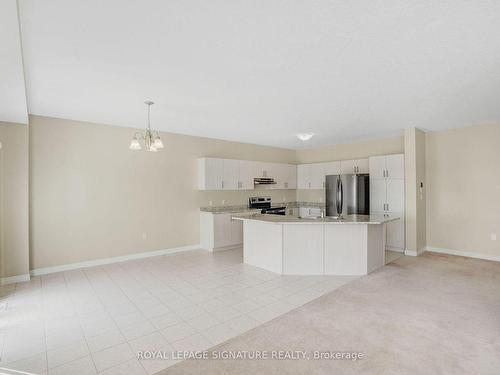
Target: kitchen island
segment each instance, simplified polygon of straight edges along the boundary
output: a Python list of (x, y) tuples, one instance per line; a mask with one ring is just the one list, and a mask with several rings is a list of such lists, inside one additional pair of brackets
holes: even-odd
[(243, 220), (243, 243), (244, 263), (284, 275), (365, 275), (377, 269), (385, 264), (385, 224), (400, 218), (384, 215), (348, 215), (341, 219), (328, 217), (324, 218), (300, 218), (292, 216), (266, 215), (250, 213), (233, 215), (233, 220)]

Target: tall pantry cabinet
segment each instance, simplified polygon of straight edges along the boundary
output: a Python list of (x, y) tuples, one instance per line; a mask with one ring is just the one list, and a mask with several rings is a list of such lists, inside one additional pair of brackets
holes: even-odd
[(405, 248), (405, 208), (404, 185), (404, 154), (394, 154), (392, 155), (375, 156), (369, 158), (370, 188), (370, 210), (372, 214), (384, 214), (401, 217), (396, 221), (387, 223), (386, 227), (387, 231), (386, 238), (386, 249), (403, 252)]

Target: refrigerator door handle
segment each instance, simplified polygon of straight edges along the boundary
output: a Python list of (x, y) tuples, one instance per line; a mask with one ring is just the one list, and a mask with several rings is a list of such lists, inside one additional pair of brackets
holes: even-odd
[(337, 184), (337, 212), (338, 216), (341, 216), (342, 215), (343, 203), (343, 186), (341, 178), (339, 178)]

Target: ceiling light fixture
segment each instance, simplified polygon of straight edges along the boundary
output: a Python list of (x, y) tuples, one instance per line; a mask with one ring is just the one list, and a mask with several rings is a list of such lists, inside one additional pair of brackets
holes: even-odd
[(143, 140), (146, 151), (155, 152), (164, 148), (163, 143), (157, 131), (153, 132), (151, 129), (150, 120), (150, 109), (154, 102), (150, 101), (143, 102), (148, 106), (148, 115), (147, 128), (144, 134), (140, 132), (136, 132), (133, 138), (130, 143), (129, 150), (142, 150), (141, 144), (139, 140)]
[(311, 139), (315, 134), (311, 132), (307, 133), (300, 133), (296, 134), (296, 136), (299, 140), (303, 141), (307, 141)]

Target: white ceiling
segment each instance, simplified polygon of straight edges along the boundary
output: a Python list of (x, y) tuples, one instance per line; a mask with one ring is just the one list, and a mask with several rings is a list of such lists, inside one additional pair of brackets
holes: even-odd
[[(166, 131), (293, 148), (308, 147), (399, 134), (404, 128), (415, 126), (431, 130), (500, 121), (500, 1), (422, 0), (373, 0), (359, 1), (321, 0), (198, 0), (126, 0), (19, 0), (29, 113), (141, 128), (145, 121), (145, 98), (157, 102), (152, 113), (153, 126)], [(300, 131), (318, 133), (310, 142), (302, 143), (293, 136)]]
[(28, 118), (25, 87), (20, 39), (17, 7), (16, 0), (2, 0), (0, 3), (0, 121), (20, 123), (27, 124)]

